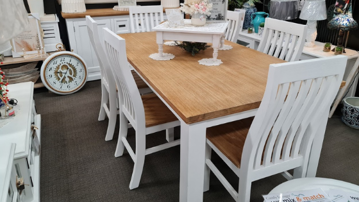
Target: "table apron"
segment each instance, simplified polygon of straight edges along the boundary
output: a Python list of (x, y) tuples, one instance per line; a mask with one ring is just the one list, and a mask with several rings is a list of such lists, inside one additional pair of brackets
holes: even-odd
[(157, 41), (156, 39), (157, 44), (163, 44), (163, 40), (167, 40), (184, 41), (189, 41), (207, 43), (216, 43), (216, 44), (220, 42), (220, 39), (223, 34), (203, 34), (205, 33), (200, 34), (188, 33), (168, 32), (157, 32), (156, 35)]

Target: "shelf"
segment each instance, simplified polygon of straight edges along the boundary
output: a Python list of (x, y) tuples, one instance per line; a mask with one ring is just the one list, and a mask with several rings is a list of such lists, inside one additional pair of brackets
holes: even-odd
[(0, 66), (8, 65), (12, 64), (25, 63), (31, 62), (44, 61), (49, 55), (50, 54), (46, 54), (46, 56), (30, 58), (29, 59), (25, 59), (22, 57), (17, 58), (9, 57), (5, 57), (5, 60), (2, 62), (0, 62)]
[(44, 87), (44, 84), (41, 82), (37, 83), (34, 84), (34, 89), (40, 88)]

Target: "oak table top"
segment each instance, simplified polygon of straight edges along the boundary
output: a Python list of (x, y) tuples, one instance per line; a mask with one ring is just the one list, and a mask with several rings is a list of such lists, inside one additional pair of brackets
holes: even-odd
[(158, 52), (157, 48), (155, 32), (146, 32), (144, 33), (120, 34), (126, 41), (127, 58), (130, 63), (135, 69), (187, 124), (190, 124), (202, 121), (258, 108), (262, 99), (265, 90), (269, 65), (275, 63), (283, 63), (285, 61), (251, 49), (229, 41), (225, 41), (225, 44), (233, 46), (233, 49), (226, 51), (219, 51), (219, 55), (224, 63), (219, 66), (214, 66), (210, 67), (201, 65), (197, 61), (203, 58), (211, 58), (213, 50), (211, 47), (193, 56), (178, 47), (168, 46), (164, 46), (164, 52), (176, 55), (173, 60), (165, 61), (156, 61), (149, 58), (150, 54)]

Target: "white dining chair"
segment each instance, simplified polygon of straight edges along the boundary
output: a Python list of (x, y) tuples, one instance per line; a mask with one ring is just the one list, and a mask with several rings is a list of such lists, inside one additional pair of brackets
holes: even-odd
[(153, 30), (151, 29), (164, 21), (163, 12), (163, 7), (161, 6), (130, 6), (129, 9), (130, 21), (130, 25), (131, 31), (132, 33), (145, 32), (149, 32)]
[(257, 50), (266, 54), (288, 61), (298, 61), (302, 53), (305, 41), (305, 38), (307, 30), (307, 26), (295, 23), (288, 22), (267, 17), (265, 21), (265, 25), (263, 35), (262, 33), (262, 38)]
[[(127, 60), (125, 40), (120, 37), (107, 28), (104, 28), (104, 44), (108, 59), (117, 84), (120, 99), (119, 103), (120, 111), (120, 131), (115, 156), (122, 156), (125, 147), (135, 163), (129, 187), (133, 189), (138, 187), (141, 177), (145, 160), (145, 156), (180, 144), (180, 140), (176, 140), (146, 149), (146, 135), (148, 135), (160, 131), (173, 128), (180, 125), (180, 122), (155, 94), (149, 94), (140, 96), (137, 89), (133, 78), (127, 64)], [(129, 121), (136, 133), (135, 153), (127, 141), (127, 121)]]
[[(305, 177), (309, 163), (318, 162), (324, 136), (330, 106), (340, 87), (345, 70), (347, 58), (340, 55), (340, 57), (325, 58), (277, 64), (270, 65), (265, 93), (255, 117), (224, 124), (207, 129), (206, 162), (204, 191), (209, 190), (209, 180), (210, 170), (214, 173), (234, 199), (238, 202), (250, 202), (251, 182), (283, 172), (288, 179)], [(239, 178), (238, 192), (231, 186), (211, 160), (211, 152), (212, 148)], [(293, 177), (286, 171), (294, 169)], [(318, 158), (312, 157), (318, 155)]]
[[(98, 34), (104, 30), (99, 29), (98, 25), (95, 20), (89, 16), (86, 16), (86, 20), (90, 41), (94, 49), (99, 62), (101, 74), (101, 103), (99, 116), (98, 120), (100, 121), (104, 120), (107, 116), (109, 120), (105, 140), (108, 141), (113, 139), (114, 132), (116, 124), (118, 111), (117, 108), (117, 99), (116, 84), (105, 54), (101, 40), (102, 34)], [(144, 94), (152, 91), (148, 87), (137, 74), (133, 71), (133, 75), (136, 80), (137, 87), (140, 89), (140, 93)]]
[(227, 11), (227, 14), (226, 19), (228, 22), (228, 27), (225, 34), (225, 39), (232, 42), (237, 43), (237, 38), (238, 40), (239, 33), (242, 29), (245, 13), (241, 12), (231, 11)]

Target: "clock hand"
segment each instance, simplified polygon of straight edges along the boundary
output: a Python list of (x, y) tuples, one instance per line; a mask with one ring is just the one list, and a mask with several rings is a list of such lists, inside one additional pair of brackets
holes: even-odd
[(69, 69), (67, 69), (64, 75), (60, 80), (61, 83), (64, 77), (65, 79), (67, 74), (68, 70)]

